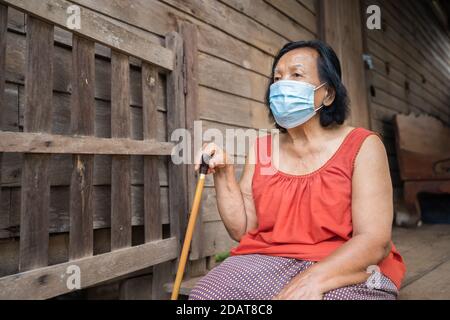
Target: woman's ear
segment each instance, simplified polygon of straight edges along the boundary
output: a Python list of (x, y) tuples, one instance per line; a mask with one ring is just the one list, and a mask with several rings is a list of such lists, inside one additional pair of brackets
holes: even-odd
[(327, 106), (331, 105), (333, 102), (334, 101), (336, 92), (335, 91), (333, 88), (326, 87), (325, 90), (326, 90), (325, 95), (323, 102), (324, 105)]

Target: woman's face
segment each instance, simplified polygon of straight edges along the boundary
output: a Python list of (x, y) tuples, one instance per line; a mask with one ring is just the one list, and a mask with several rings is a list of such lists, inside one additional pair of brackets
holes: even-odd
[[(316, 87), (322, 84), (320, 80), (317, 65), (317, 60), (319, 57), (317, 51), (311, 48), (299, 48), (292, 50), (282, 56), (278, 62), (274, 71), (274, 82), (281, 80), (292, 80), (306, 82), (315, 86)], [(315, 94), (314, 103), (317, 109), (322, 103), (326, 106), (330, 105), (333, 101), (327, 93), (328, 90), (326, 84), (320, 88), (316, 90)]]

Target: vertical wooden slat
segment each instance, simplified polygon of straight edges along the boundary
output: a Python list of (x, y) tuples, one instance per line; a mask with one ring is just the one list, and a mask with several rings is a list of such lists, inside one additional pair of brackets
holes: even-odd
[[(162, 238), (162, 217), (160, 207), (160, 187), (158, 169), (158, 158), (155, 156), (144, 156), (144, 224), (145, 242), (160, 239)], [(158, 77), (158, 72), (156, 68), (147, 63), (143, 62), (142, 67), (142, 87), (143, 121), (143, 134), (144, 140), (151, 139), (157, 139), (157, 100), (156, 92)]]
[[(22, 175), (21, 210), (20, 239), (20, 259), (19, 270), (23, 271), (38, 267), (48, 265), (48, 216), (50, 192), (48, 174), (48, 169), (51, 157), (47, 154), (38, 155), (34, 154), (25, 154)], [(27, 27), (27, 60), (25, 87), (25, 97), (24, 132), (51, 132), (52, 93), (53, 83), (52, 79), (53, 69), (53, 26), (29, 15)]]
[[(111, 197), (111, 249), (114, 250), (125, 247), (131, 246), (131, 186), (130, 163), (130, 156), (122, 155), (112, 156)], [(112, 138), (125, 138), (130, 137), (131, 120), (130, 119), (130, 86), (129, 81), (130, 73), (128, 56), (117, 52), (113, 51), (111, 55), (111, 128)]]
[[(93, 253), (93, 179), (94, 155), (73, 155), (73, 166), (71, 179), (70, 198), (70, 237), (69, 254), (70, 260), (92, 255)], [(95, 53), (94, 42), (74, 35), (72, 49), (72, 84), (71, 107), (71, 134), (88, 135), (94, 135), (95, 103), (94, 105), (95, 73)]]
[[(4, 129), (3, 128), (3, 117), (6, 109), (5, 102), (4, 94), (5, 90), (5, 61), (6, 51), (7, 13), (7, 6), (0, 4), (0, 130)], [(2, 154), (0, 151), (0, 200), (1, 198), (1, 187), (2, 179), (1, 175), (2, 169)], [(0, 208), (0, 216), (1, 214), (1, 206)]]
[[(180, 31), (184, 44), (184, 64), (186, 119), (186, 127), (189, 131), (193, 139), (194, 135), (194, 121), (199, 119), (198, 104), (198, 61), (197, 57), (198, 53), (198, 47), (197, 30), (194, 24), (187, 22), (180, 23)], [(192, 241), (190, 256), (190, 260), (195, 260), (203, 257), (203, 240), (204, 238), (202, 224), (202, 215), (200, 211), (197, 219)], [(194, 169), (194, 164), (187, 165), (187, 176), (188, 206), (190, 209), (194, 195), (197, 179)], [(197, 149), (201, 148), (201, 143), (197, 146), (195, 146), (192, 139), (191, 150), (191, 154), (195, 155)]]
[[(174, 52), (175, 56), (175, 62), (174, 69), (167, 77), (167, 129), (169, 141), (174, 130), (185, 127), (186, 122), (185, 115), (184, 83), (183, 74), (183, 41), (180, 35), (175, 32), (171, 32), (166, 35), (166, 46)], [(182, 239), (182, 233), (185, 229), (188, 211), (186, 185), (187, 185), (186, 166), (182, 164), (176, 164), (169, 159), (169, 210), (170, 228), (171, 236), (176, 236), (181, 247)]]
[[(178, 128), (185, 128), (185, 122), (184, 86), (183, 69), (183, 41), (180, 35), (174, 31), (166, 35), (166, 47), (170, 49), (174, 52), (174, 69), (171, 73), (167, 75), (166, 85), (167, 107), (167, 129), (169, 141), (173, 131)], [(184, 165), (175, 165), (169, 157), (168, 171), (169, 187), (169, 209), (170, 235), (177, 237), (177, 252), (180, 253), (181, 244), (182, 240), (181, 235), (185, 228), (188, 210), (187, 205), (186, 183), (187, 183), (186, 169)], [(152, 299), (167, 299), (171, 296), (164, 291), (164, 284), (173, 281), (175, 269), (179, 259), (153, 266), (152, 295)]]
[[(162, 239), (162, 217), (160, 203), (160, 183), (158, 171), (158, 158), (154, 156), (144, 156), (144, 236), (146, 242)], [(144, 140), (153, 139), (157, 140), (157, 98), (156, 89), (158, 85), (159, 78), (157, 68), (143, 61), (141, 78), (142, 84), (143, 127), (143, 136)], [(153, 275), (151, 278), (143, 278), (128, 285), (133, 287), (133, 291), (138, 292), (144, 292), (147, 294), (146, 298), (159, 300), (168, 298), (168, 293), (164, 291), (161, 282), (166, 282), (170, 281), (170, 274), (167, 269), (170, 271), (170, 262), (160, 263), (152, 267)], [(127, 293), (124, 298), (134, 297)], [(150, 279), (150, 281), (143, 281), (146, 279)]]

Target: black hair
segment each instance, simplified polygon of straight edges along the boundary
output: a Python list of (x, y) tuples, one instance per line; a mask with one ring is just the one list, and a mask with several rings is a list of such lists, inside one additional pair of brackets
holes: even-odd
[[(335, 52), (329, 45), (322, 41), (318, 40), (310, 40), (308, 41), (301, 41), (289, 42), (282, 47), (275, 57), (274, 60), (265, 99), (266, 104), (269, 109), (269, 117), (274, 120), (272, 112), (270, 108), (270, 85), (274, 83), (274, 70), (280, 59), (283, 55), (292, 50), (299, 48), (310, 48), (314, 49), (318, 52), (319, 56), (317, 60), (317, 65), (319, 74), (319, 78), (322, 83), (325, 82), (328, 88), (333, 88), (335, 92), (335, 96), (334, 100), (330, 106), (322, 107), (319, 111), (320, 123), (324, 128), (335, 122), (342, 125), (349, 113), (349, 98), (345, 87), (342, 82), (341, 68), (339, 60)], [(275, 122), (275, 126), (283, 133), (287, 130)]]

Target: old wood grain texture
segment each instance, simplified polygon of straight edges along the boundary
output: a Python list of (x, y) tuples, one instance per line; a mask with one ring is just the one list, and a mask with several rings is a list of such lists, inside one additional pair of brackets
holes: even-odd
[[(164, 289), (164, 285), (173, 280), (177, 264), (182, 243), (182, 234), (185, 229), (188, 209), (187, 206), (187, 178), (185, 165), (181, 164), (176, 164), (169, 158), (168, 170), (169, 196), (169, 210), (170, 232), (171, 236), (177, 238), (177, 258), (173, 261), (164, 263), (153, 268), (152, 299), (166, 299), (170, 296)], [(183, 67), (183, 40), (177, 32), (171, 32), (166, 35), (166, 47), (172, 50), (175, 54), (174, 69), (167, 77), (166, 90), (167, 88), (167, 129), (169, 141), (171, 139), (171, 135), (174, 130), (185, 127), (185, 109)]]
[[(20, 238), (20, 270), (23, 271), (47, 265), (48, 257), (48, 223), (50, 192), (48, 176), (48, 169), (50, 161), (50, 156), (45, 154), (40, 155), (32, 154), (24, 154), (22, 180)], [(27, 46), (26, 93), (26, 107), (24, 117), (24, 132), (50, 132), (51, 128), (52, 105), (53, 47), (53, 26), (36, 18), (28, 17), (27, 28)]]
[(61, 154), (71, 154), (75, 153), (82, 154), (93, 154), (112, 155), (116, 154), (133, 155), (170, 155), (174, 143), (152, 141), (151, 140), (145, 141), (134, 140), (129, 138), (118, 138), (114, 139), (93, 137), (89, 136), (74, 136), (38, 133), (0, 132), (0, 150), (4, 152), (52, 153)]
[[(440, 34), (436, 32), (436, 21), (428, 18), (426, 8), (410, 11), (413, 7), (404, 2), (386, 2), (374, 1), (372, 4), (379, 5), (384, 14), (382, 30), (368, 33), (367, 43), (369, 52), (378, 59), (378, 64), (373, 71), (374, 81), (374, 86), (378, 89), (386, 91), (389, 96), (396, 97), (404, 103), (406, 102), (408, 108), (412, 111), (420, 110), (424, 113), (428, 113), (436, 116), (448, 123), (450, 120), (448, 106), (449, 93), (445, 86), (445, 78), (448, 78), (448, 68), (443, 68), (437, 60), (448, 59), (450, 55), (447, 50), (443, 51), (436, 47), (438, 42), (440, 46), (449, 48), (450, 40), (440, 38)], [(389, 108), (395, 108), (396, 105), (387, 101), (383, 105)], [(369, 1), (364, 1), (364, 5), (368, 5)], [(400, 20), (399, 12), (403, 13)], [(420, 10), (423, 14), (417, 14)]]
[[(146, 242), (162, 238), (162, 217), (160, 205), (160, 182), (158, 168), (158, 157), (146, 157), (144, 159), (144, 230)], [(159, 80), (157, 69), (146, 63), (142, 64), (142, 84), (143, 118), (143, 132), (144, 140), (152, 139), (157, 140), (157, 128), (158, 124), (157, 117), (157, 92), (156, 87)]]
[(306, 8), (312, 12), (312, 13), (316, 15), (317, 13), (317, 1), (319, 0), (296, 0), (300, 3)]
[[(423, 58), (418, 63), (417, 58), (410, 57), (409, 52), (415, 52), (410, 43), (414, 40), (407, 41), (391, 30), (397, 28), (397, 24), (393, 26), (387, 26), (389, 32), (380, 31), (374, 34), (368, 32), (368, 51), (382, 61), (382, 66), (380, 69), (380, 64), (376, 65), (373, 74), (373, 79), (372, 83), (377, 92), (381, 90), (407, 104), (408, 108), (412, 111), (418, 111), (433, 114), (447, 121), (449, 112), (446, 106), (445, 98), (449, 94), (441, 87), (441, 83), (429, 78), (429, 70), (421, 65)], [(386, 12), (387, 20), (389, 17)]]
[[(160, 182), (158, 168), (158, 157), (145, 156), (143, 160), (143, 172), (144, 178), (144, 192), (143, 196), (144, 210), (144, 239), (145, 243), (162, 239), (162, 213), (160, 199)], [(143, 137), (144, 141), (152, 139), (157, 140), (157, 128), (158, 124), (157, 117), (157, 88), (159, 80), (158, 70), (150, 64), (143, 62), (141, 72), (142, 102), (142, 121)], [(157, 287), (162, 280), (162, 277), (167, 273), (167, 269), (171, 262), (166, 262), (160, 264), (154, 265), (152, 269), (153, 274), (122, 281), (120, 287), (120, 299), (126, 300), (138, 298), (138, 294), (141, 299), (167, 299), (167, 293)]]
[[(4, 126), (4, 115), (6, 110), (5, 87), (5, 68), (6, 48), (7, 26), (8, 8), (4, 5), (0, 3), (0, 130), (2, 130)], [(0, 152), (0, 199), (2, 199), (2, 192), (1, 188), (2, 182), (2, 152)], [(0, 218), (2, 215), (2, 209), (0, 206)]]
[[(201, 51), (231, 62), (244, 68), (258, 72), (262, 74), (269, 75), (270, 72), (271, 56), (259, 49), (258, 45), (253, 36), (247, 37), (238, 32), (233, 32), (236, 25), (244, 23), (248, 30), (253, 30), (254, 21), (250, 18), (243, 19), (238, 22), (233, 19), (240, 15), (235, 15), (219, 19), (215, 17), (217, 8), (213, 6), (202, 7), (207, 18), (209, 13), (214, 18), (206, 23), (202, 23), (195, 15), (191, 15), (185, 11), (181, 11), (176, 5), (172, 6), (162, 2), (153, 0), (145, 1), (140, 0), (134, 2), (134, 6), (122, 11), (121, 5), (110, 5), (110, 0), (74, 0), (74, 2), (93, 9), (94, 10), (106, 10), (105, 13), (129, 24), (150, 32), (153, 34), (163, 35), (173, 30), (173, 21), (174, 17), (178, 17), (183, 20), (197, 25), (199, 29), (199, 48)], [(267, 37), (271, 37), (271, 34), (266, 34)], [(264, 24), (264, 20), (259, 22)], [(265, 32), (261, 30), (256, 32)]]
[[(180, 35), (175, 32), (170, 32), (166, 37), (166, 47), (170, 48), (175, 54), (174, 69), (167, 77), (167, 129), (169, 141), (172, 139), (172, 133), (179, 128), (185, 128), (186, 123), (183, 70), (183, 41)], [(181, 244), (182, 233), (186, 225), (188, 211), (187, 196), (187, 185), (186, 166), (183, 164), (175, 164), (174, 160), (169, 160), (169, 210), (171, 235), (176, 236)], [(170, 142), (178, 143), (181, 139)]]
[[(67, 280), (68, 272), (73, 273), (69, 267), (74, 265), (80, 268), (81, 279), (81, 288), (89, 287), (114, 278), (118, 277), (176, 258), (177, 254), (177, 240), (173, 237), (165, 239), (151, 242), (129, 248), (125, 248), (106, 253), (70, 261), (47, 267), (40, 268), (0, 278), (0, 299), (45, 299), (66, 293), (72, 290), (67, 287)], [(61, 275), (63, 275), (63, 281), (61, 281)]]
[[(81, 22), (80, 29), (70, 30), (84, 36), (122, 52), (139, 58), (168, 70), (172, 70), (173, 54), (171, 51), (159, 45), (149, 41), (137, 31), (128, 28), (124, 25), (114, 21), (101, 14), (83, 7), (80, 11), (80, 18)], [(5, 3), (29, 13), (39, 16), (63, 28), (67, 29), (67, 8), (74, 4), (65, 0), (45, 0), (40, 2), (21, 0), (6, 0)]]
[[(194, 120), (200, 120), (198, 105), (198, 57), (198, 44), (197, 29), (195, 25), (190, 23), (185, 22), (180, 24), (180, 33), (184, 42), (184, 65), (186, 120), (186, 127), (191, 135), (191, 155), (195, 155), (198, 150), (202, 147), (201, 142), (195, 146), (194, 134), (201, 134), (201, 132), (194, 133)], [(193, 236), (189, 259), (194, 260), (202, 258), (202, 249), (204, 244), (204, 240), (202, 224), (202, 206), (196, 222), (195, 229)], [(195, 173), (193, 163), (187, 166), (187, 175), (188, 207), (191, 208), (192, 201), (194, 196), (197, 177)]]
[[(125, 247), (131, 246), (131, 190), (130, 167), (130, 157), (125, 155), (114, 155), (112, 158), (111, 183), (111, 249), (114, 250)], [(127, 55), (113, 51), (111, 62), (111, 130), (112, 138), (126, 138), (130, 136), (131, 127), (130, 118), (129, 69), (129, 60)]]
[(368, 106), (368, 100), (365, 82), (365, 77), (364, 66), (362, 58), (363, 51), (362, 32), (362, 23), (359, 0), (353, 0), (344, 2), (320, 1), (323, 28), (321, 38), (327, 42), (335, 51), (341, 62), (342, 74), (343, 82), (347, 89), (352, 106), (350, 110), (349, 119), (350, 123), (354, 126), (361, 126), (366, 128), (370, 128), (370, 116)]
[(295, 0), (269, 0), (263, 1), (241, 0), (221, 0), (226, 4), (264, 24), (268, 28), (284, 36), (291, 41), (294, 41), (298, 39), (306, 39), (311, 37), (311, 33), (316, 33), (315, 16), (308, 10)]
[[(70, 107), (64, 103), (70, 101), (71, 85), (72, 57), (72, 34), (67, 31), (64, 35), (64, 42), (57, 40), (55, 35), (54, 91), (54, 96), (62, 100), (58, 103), (64, 108), (60, 112), (64, 112), (66, 107)], [(9, 31), (7, 35), (8, 41), (6, 56), (6, 82), (24, 85), (25, 52), (26, 40), (26, 35)], [(96, 44), (96, 48), (101, 48), (102, 52), (107, 50), (108, 54), (101, 54), (96, 49), (96, 75), (95, 92), (96, 104), (105, 104), (111, 99), (110, 80), (111, 75), (110, 62), (110, 51), (107, 47)], [(130, 90), (131, 100), (131, 105), (135, 107), (142, 107), (142, 98), (140, 84), (140, 65), (132, 64), (130, 78), (133, 79)], [(58, 118), (53, 121), (57, 124), (56, 128), (61, 128), (61, 122), (67, 118)], [(165, 111), (165, 103), (158, 101), (159, 111)], [(95, 129), (102, 133), (107, 128), (100, 123), (101, 127)], [(165, 100), (165, 94), (160, 94), (158, 99)], [(158, 92), (164, 92), (165, 88), (157, 87)], [(69, 129), (69, 126), (64, 126), (65, 131)], [(162, 72), (159, 77), (165, 77)], [(108, 123), (108, 131), (111, 125)]]
[[(70, 232), (69, 253), (70, 259), (75, 259), (93, 255), (93, 215), (94, 217), (93, 185), (94, 155), (73, 155), (73, 166), (71, 178), (70, 195)], [(79, 134), (89, 136), (94, 134), (95, 107), (94, 100), (95, 68), (95, 55), (94, 42), (85, 39), (75, 35), (73, 39), (72, 82), (71, 109), (71, 128), (72, 134)]]
[(152, 294), (152, 285), (151, 285), (153, 277), (152, 275), (143, 275), (145, 276), (134, 277), (126, 280), (121, 283), (119, 288), (120, 292), (119, 297), (120, 300), (151, 300)]
[[(317, 35), (317, 21), (315, 13), (310, 10), (296, 0), (289, 0), (285, 1), (281, 0), (264, 0), (282, 12), (286, 16), (290, 18), (311, 32)], [(295, 41), (302, 38), (297, 37), (293, 40)], [(284, 20), (290, 20), (285, 18), (284, 18)], [(317, 0), (313, 0), (314, 3)], [(284, 32), (280, 30), (282, 33)]]
[[(52, 190), (54, 196), (50, 204), (51, 209), (49, 217), (49, 233), (59, 233), (68, 232), (70, 228), (69, 221), (69, 187), (54, 187)], [(96, 210), (94, 218), (94, 229), (110, 228), (110, 199), (109, 186), (94, 185), (95, 192), (94, 202)], [(1, 227), (1, 233), (9, 233), (13, 236), (20, 236), (17, 232), (19, 228), (20, 216), (20, 193), (18, 188), (13, 188), (12, 190), (6, 189), (11, 195), (6, 210), (9, 215), (9, 224)], [(221, 221), (217, 208), (215, 191), (210, 180), (209, 186), (204, 188), (202, 201), (203, 213), (203, 222)], [(161, 197), (160, 201), (162, 220), (162, 224), (169, 224), (168, 203), (168, 188), (163, 186), (160, 190)], [(136, 206), (133, 210), (132, 214), (133, 218), (132, 222), (133, 226), (144, 225), (143, 211), (145, 210), (140, 206)], [(145, 194), (142, 185), (131, 186), (134, 191), (133, 201), (140, 204), (144, 202), (143, 195)], [(242, 166), (237, 174), (241, 175)]]

